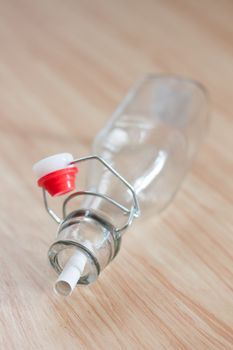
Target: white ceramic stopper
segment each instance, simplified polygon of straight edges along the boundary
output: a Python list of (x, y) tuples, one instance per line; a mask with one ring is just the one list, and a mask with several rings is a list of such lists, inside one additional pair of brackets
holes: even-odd
[(38, 179), (48, 174), (61, 169), (67, 168), (72, 161), (74, 160), (73, 156), (69, 153), (59, 153), (61, 154), (56, 154), (45, 158), (41, 160), (34, 164), (33, 169)]
[(67, 262), (64, 268), (54, 285), (54, 289), (56, 293), (60, 295), (67, 296), (71, 294), (74, 289), (84, 270), (87, 259), (85, 253), (80, 250), (77, 250), (71, 257)]

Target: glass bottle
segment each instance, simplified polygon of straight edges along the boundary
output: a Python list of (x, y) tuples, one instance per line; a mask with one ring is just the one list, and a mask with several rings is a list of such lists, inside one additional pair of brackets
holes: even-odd
[[(139, 214), (143, 217), (149, 214), (158, 214), (170, 203), (178, 189), (188, 169), (205, 134), (208, 120), (206, 93), (202, 85), (194, 81), (174, 76), (158, 75), (149, 75), (135, 85), (129, 92), (108, 122), (96, 137), (93, 143), (92, 152), (94, 156), (79, 160), (89, 160), (89, 167), (85, 193), (71, 194), (64, 202), (64, 217), (59, 226), (57, 238), (49, 250), (49, 259), (53, 267), (60, 275), (55, 285), (55, 290), (60, 294), (66, 295), (70, 294), (76, 284), (88, 284), (94, 282), (100, 273), (118, 253), (123, 234)], [(82, 208), (66, 213), (68, 202), (77, 195), (83, 195)], [(68, 166), (72, 167), (76, 166), (76, 161), (69, 161)]]

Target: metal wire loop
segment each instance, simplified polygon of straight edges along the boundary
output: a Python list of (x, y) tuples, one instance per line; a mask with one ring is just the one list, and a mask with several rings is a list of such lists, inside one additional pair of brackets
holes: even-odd
[(74, 164), (89, 160), (96, 160), (100, 162), (115, 176), (128, 188), (132, 195), (133, 203), (131, 210), (127, 208), (113, 199), (103, 194), (95, 192), (89, 191), (80, 191), (73, 193), (65, 199), (62, 210), (63, 212), (63, 218), (61, 218), (49, 207), (47, 197), (47, 193), (43, 188), (43, 198), (45, 207), (50, 216), (59, 224), (65, 219), (66, 215), (66, 208), (69, 201), (74, 198), (78, 196), (84, 195), (95, 196), (102, 198), (107, 201), (121, 210), (126, 214), (128, 214), (128, 219), (126, 223), (120, 228), (116, 228), (116, 232), (120, 232), (127, 228), (132, 222), (134, 218), (140, 216), (139, 202), (138, 204), (137, 196), (133, 187), (110, 165), (102, 158), (96, 155), (91, 155), (85, 157), (79, 158), (70, 163), (71, 165)]

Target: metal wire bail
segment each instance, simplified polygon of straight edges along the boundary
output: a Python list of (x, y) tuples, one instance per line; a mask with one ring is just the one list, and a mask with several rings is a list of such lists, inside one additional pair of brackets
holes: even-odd
[(126, 214), (128, 214), (128, 219), (126, 223), (120, 228), (116, 228), (116, 232), (120, 233), (120, 232), (124, 230), (129, 226), (130, 226), (134, 218), (139, 216), (140, 212), (139, 205), (136, 193), (134, 189), (128, 181), (122, 176), (109, 164), (101, 157), (96, 155), (92, 155), (83, 157), (76, 159), (70, 163), (70, 165), (77, 164), (86, 161), (91, 160), (95, 160), (100, 162), (105, 167), (126, 186), (132, 195), (132, 199), (133, 203), (130, 209), (127, 208), (123, 205), (116, 201), (112, 198), (100, 193), (91, 191), (78, 191), (73, 193), (66, 198), (63, 203), (62, 210), (63, 214), (63, 218), (61, 218), (48, 206), (47, 192), (44, 188), (42, 189), (43, 193), (43, 198), (45, 207), (49, 215), (59, 224), (65, 219), (67, 214), (66, 211), (67, 205), (69, 201), (76, 197), (85, 195), (90, 196), (96, 196), (101, 198), (107, 201), (121, 210)]

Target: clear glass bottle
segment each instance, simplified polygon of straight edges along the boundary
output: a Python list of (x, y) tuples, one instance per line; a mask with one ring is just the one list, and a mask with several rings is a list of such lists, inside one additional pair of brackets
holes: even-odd
[[(187, 171), (205, 134), (208, 118), (205, 89), (198, 83), (194, 81), (174, 76), (157, 76), (149, 75), (133, 87), (105, 126), (96, 137), (93, 144), (92, 153), (104, 160), (120, 174), (133, 187), (139, 203), (142, 217), (149, 213), (156, 214), (165, 208), (173, 198)], [(126, 212), (101, 196), (85, 195), (81, 208), (73, 211), (64, 218), (59, 227), (57, 238), (50, 248), (49, 253), (49, 258), (52, 265), (59, 274), (72, 256), (78, 252), (84, 257), (85, 262), (79, 270), (79, 277), (73, 284), (88, 284), (95, 281), (98, 275), (116, 255), (119, 250), (123, 233), (128, 226), (127, 222), (132, 204), (132, 193), (106, 166), (92, 158), (90, 161), (86, 189), (91, 192), (99, 193), (113, 199), (130, 210)], [(71, 293), (73, 287), (60, 278), (56, 285), (57, 292), (66, 295)]]

